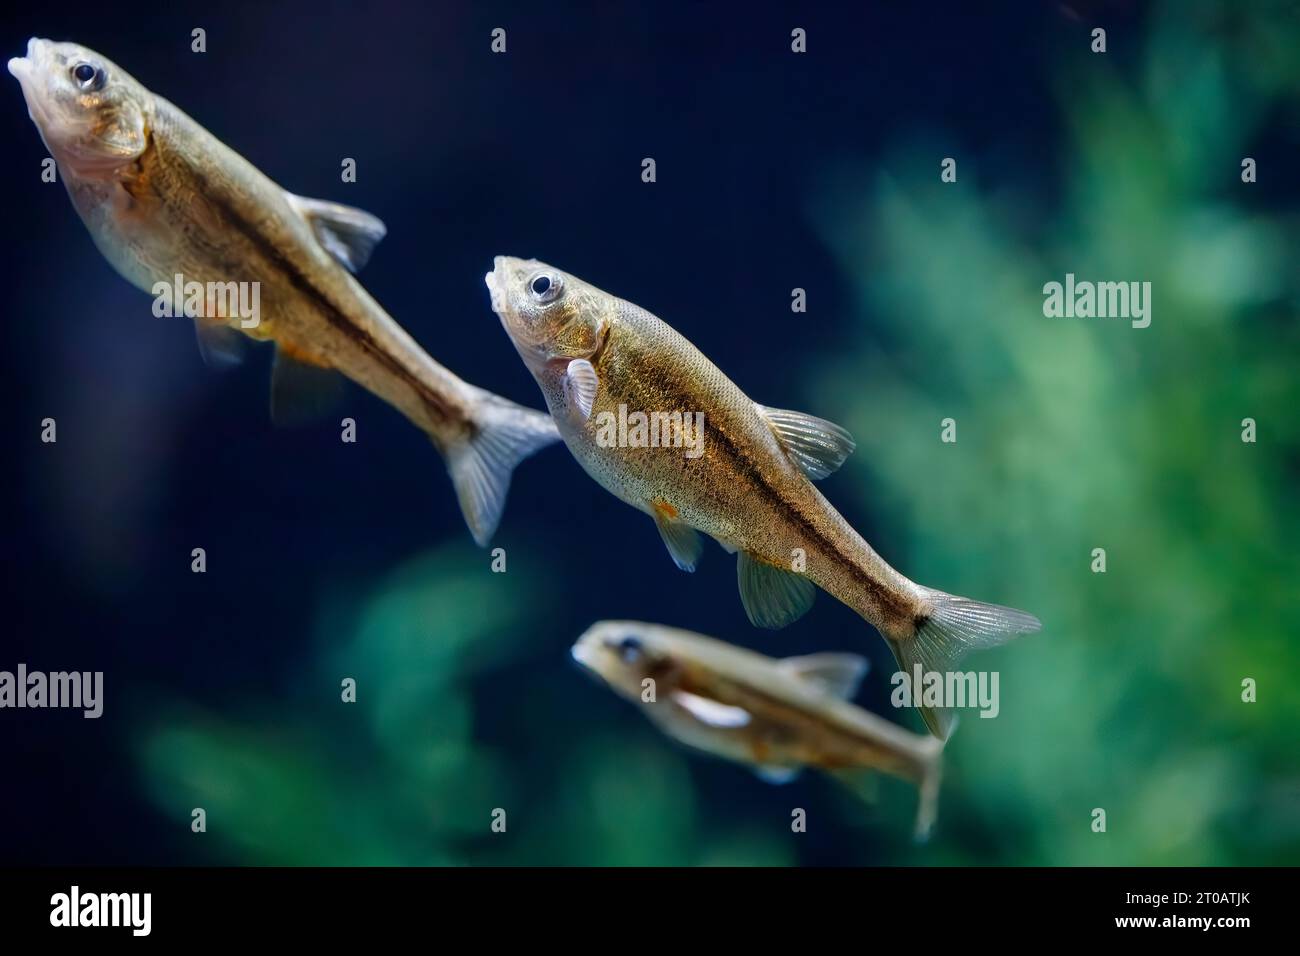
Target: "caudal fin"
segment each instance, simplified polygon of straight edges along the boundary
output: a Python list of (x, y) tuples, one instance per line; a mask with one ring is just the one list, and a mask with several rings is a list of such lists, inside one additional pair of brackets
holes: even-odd
[(477, 544), (485, 547), (500, 523), (514, 467), (525, 458), (560, 438), (551, 416), (519, 405), (484, 391), (475, 416), (476, 429), (470, 440), (445, 450), (449, 470), (464, 517)]
[[(967, 652), (1003, 644), (1018, 635), (1040, 631), (1041, 622), (1031, 614), (1011, 608), (983, 603), (926, 588), (925, 596), (931, 607), (911, 637), (889, 641), (902, 671), (910, 676), (914, 674), (915, 665), (920, 664), (923, 673), (935, 672), (946, 674), (954, 669)], [(918, 702), (918, 708), (932, 734), (941, 739), (947, 739), (955, 717), (950, 708), (921, 706)], [(914, 696), (920, 695), (921, 688), (913, 688)]]
[(917, 842), (925, 842), (929, 837), (937, 816), (938, 802), (942, 773), (944, 744), (942, 740), (931, 740), (933, 748), (923, 760), (920, 779), (918, 783), (918, 802), (914, 830), (914, 837)]
[[(905, 777), (917, 786), (918, 794), (913, 836), (917, 843), (922, 843), (928, 840), (937, 816), (945, 742), (934, 737), (908, 733), (916, 738), (914, 747), (919, 752), (912, 755), (904, 771), (888, 771)], [(865, 765), (845, 767), (827, 771), (831, 776), (851, 791), (855, 797), (868, 803), (875, 803), (878, 796), (879, 769), (874, 762)]]

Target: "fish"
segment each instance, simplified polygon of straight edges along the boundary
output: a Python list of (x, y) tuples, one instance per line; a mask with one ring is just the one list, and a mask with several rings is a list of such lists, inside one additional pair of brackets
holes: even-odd
[[(218, 367), (238, 361), (247, 340), (275, 342), (271, 409), (276, 422), (297, 422), (326, 410), (342, 374), (398, 410), (427, 435), (446, 462), (464, 518), (479, 546), (488, 543), (500, 521), (513, 469), (522, 459), (560, 439), (552, 418), (466, 382), (431, 358), (353, 277), (387, 231), (379, 218), (353, 207), (290, 194), (166, 99), (153, 93), (106, 57), (77, 44), (32, 38), (23, 57), (9, 59), (8, 70), (19, 82), (32, 118), (77, 211), (102, 255), (128, 282), (155, 295), (155, 315), (181, 308), (177, 292), (194, 288), (198, 294), (184, 312), (193, 316), (203, 358)], [(257, 309), (240, 310), (232, 292), (249, 288)]]
[(826, 771), (851, 786), (863, 772), (879, 772), (906, 780), (920, 788), (915, 835), (925, 840), (935, 820), (945, 744), (930, 734), (916, 734), (850, 703), (868, 669), (868, 660), (855, 654), (830, 652), (776, 659), (690, 631), (646, 622), (608, 620), (595, 623), (571, 646), (572, 659), (608, 685), (617, 694), (637, 704), (643, 713), (667, 735), (695, 750), (752, 767), (761, 778), (772, 783), (787, 783), (808, 766)]
[[(812, 484), (837, 470), (855, 447), (847, 430), (814, 415), (757, 404), (681, 334), (649, 312), (539, 260), (499, 256), (485, 278), (493, 309), (537, 384), (569, 450), (594, 481), (653, 520), (672, 559), (684, 571), (694, 571), (703, 550), (702, 532), (737, 556), (738, 587), (747, 616), (756, 627), (782, 628), (809, 611), (818, 587), (850, 607), (883, 635), (905, 675), (951, 671), (967, 651), (996, 645), (1041, 628), (1037, 617), (1016, 609), (978, 602), (917, 584), (887, 564)], [(953, 709), (922, 700), (919, 688), (913, 699), (932, 734), (945, 739), (953, 726)], [(659, 420), (658, 444), (646, 420)]]

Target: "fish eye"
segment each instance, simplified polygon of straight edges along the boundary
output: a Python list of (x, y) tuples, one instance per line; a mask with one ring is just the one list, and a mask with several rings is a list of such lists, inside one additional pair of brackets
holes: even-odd
[(562, 281), (558, 276), (548, 272), (542, 272), (533, 276), (528, 283), (528, 287), (533, 299), (539, 303), (544, 304), (554, 301), (559, 295), (562, 289)]
[(610, 643), (611, 647), (616, 650), (624, 663), (631, 664), (636, 663), (644, 653), (644, 646), (639, 638), (630, 635)]
[(87, 91), (95, 91), (103, 87), (104, 79), (104, 72), (90, 63), (82, 62), (75, 65), (72, 69), (72, 76), (80, 88)]

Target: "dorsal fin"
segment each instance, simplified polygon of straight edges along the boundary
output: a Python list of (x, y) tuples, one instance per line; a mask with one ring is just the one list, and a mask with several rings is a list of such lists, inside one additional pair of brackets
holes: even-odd
[(869, 667), (869, 660), (857, 654), (827, 652), (787, 658), (778, 662), (778, 667), (829, 694), (844, 699), (851, 699), (857, 692), (859, 686)]
[(286, 193), (290, 205), (307, 221), (321, 246), (353, 274), (363, 268), (377, 244), (386, 234), (386, 227), (378, 218), (360, 209), (336, 203), (308, 198)]
[(829, 421), (807, 414), (789, 410), (770, 408), (756, 403), (757, 409), (770, 426), (790, 458), (812, 480), (820, 480), (837, 470), (854, 450), (855, 444), (848, 431)]

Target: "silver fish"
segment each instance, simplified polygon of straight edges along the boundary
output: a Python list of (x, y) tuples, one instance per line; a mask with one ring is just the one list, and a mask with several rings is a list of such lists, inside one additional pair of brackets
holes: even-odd
[(943, 743), (932, 736), (912, 733), (850, 703), (869, 662), (855, 654), (823, 653), (778, 660), (689, 631), (636, 621), (600, 621), (587, 630), (572, 647), (572, 657), (621, 696), (637, 704), (643, 713), (669, 736), (698, 750), (753, 767), (763, 779), (776, 783), (788, 781), (804, 767), (815, 767), (851, 782), (861, 771), (878, 771), (916, 783), (921, 791), (915, 829), (919, 839), (928, 834), (935, 816), (942, 765)]
[[(168, 101), (152, 93), (109, 59), (79, 45), (31, 39), (26, 56), (9, 60), (8, 69), (20, 82), (30, 114), (52, 156), (73, 203), (102, 254), (131, 283), (160, 297), (181, 282), (203, 290), (191, 312), (204, 356), (217, 365), (237, 358), (243, 337), (276, 342), (271, 401), (278, 420), (298, 418), (321, 405), (337, 370), (399, 410), (428, 436), (445, 459), (465, 518), (478, 544), (486, 544), (500, 520), (512, 470), (519, 461), (559, 438), (551, 418), (463, 381), (434, 360), (375, 302), (352, 276), (386, 232), (382, 222), (362, 210), (288, 193)], [(260, 302), (259, 316), (240, 315), (230, 292), (236, 287), (254, 289)]]
[[(780, 628), (808, 611), (819, 586), (847, 605), (883, 633), (904, 672), (949, 673), (966, 651), (991, 646), (1040, 628), (1038, 620), (1026, 612), (963, 598), (917, 584), (889, 565), (850, 525), (812, 483), (835, 471), (855, 447), (849, 434), (837, 425), (805, 413), (768, 407), (755, 402), (683, 336), (651, 313), (554, 267), (535, 260), (498, 257), (486, 279), (495, 312), (538, 385), (570, 451), (589, 475), (615, 496), (652, 517), (675, 564), (692, 572), (703, 551), (701, 531), (738, 556), (738, 586), (748, 617), (756, 626)], [(921, 704), (918, 709), (935, 736), (947, 737), (953, 719), (951, 709)], [(644, 425), (659, 422), (659, 444), (646, 446)], [(623, 419), (640, 414), (635, 430), (622, 428)]]

